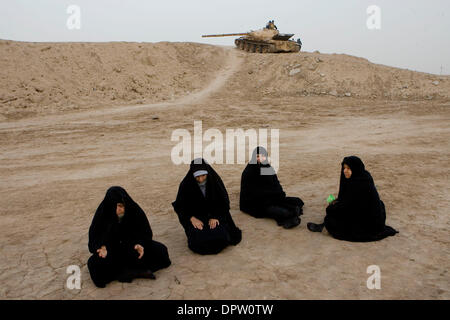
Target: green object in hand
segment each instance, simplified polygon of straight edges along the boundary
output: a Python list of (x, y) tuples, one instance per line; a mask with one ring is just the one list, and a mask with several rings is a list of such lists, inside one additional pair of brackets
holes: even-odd
[(330, 194), (327, 199), (327, 201), (329, 204), (335, 200), (335, 197), (331, 194)]

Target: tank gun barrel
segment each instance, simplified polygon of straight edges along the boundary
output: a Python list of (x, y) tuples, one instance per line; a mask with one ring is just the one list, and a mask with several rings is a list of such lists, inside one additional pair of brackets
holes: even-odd
[(241, 36), (248, 35), (248, 33), (231, 33), (227, 34), (214, 34), (206, 35), (202, 35), (202, 37), (217, 37), (234, 36)]

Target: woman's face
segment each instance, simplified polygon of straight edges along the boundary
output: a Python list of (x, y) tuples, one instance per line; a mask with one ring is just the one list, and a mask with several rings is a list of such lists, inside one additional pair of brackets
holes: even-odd
[(258, 163), (265, 162), (267, 158), (266, 157), (264, 154), (257, 154), (257, 161)]
[(351, 169), (350, 168), (347, 164), (344, 164), (343, 172), (345, 177), (345, 178), (349, 179), (351, 177), (352, 173)]
[(198, 183), (203, 183), (206, 179), (207, 175), (205, 174), (206, 175), (202, 175), (195, 177), (195, 178)]
[(124, 215), (125, 211), (125, 207), (123, 203), (117, 203), (116, 210), (116, 212), (117, 216), (121, 216)]

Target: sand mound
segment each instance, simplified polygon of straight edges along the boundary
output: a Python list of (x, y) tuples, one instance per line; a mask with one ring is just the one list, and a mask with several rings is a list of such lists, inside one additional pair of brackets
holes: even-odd
[(0, 92), (1, 114), (9, 118), (44, 111), (48, 113), (101, 105), (140, 104), (167, 100), (188, 94), (202, 87), (203, 83), (210, 81), (217, 71), (221, 69), (224, 59), (224, 51), (220, 48), (207, 45), (188, 43), (28, 43), (8, 41), (0, 41)]
[[(110, 105), (145, 104), (176, 99), (201, 89), (216, 77), (226, 64), (227, 55), (226, 48), (194, 43), (125, 43), (121, 42), (105, 43), (29, 43), (0, 40), (0, 105), (0, 120), (23, 117), (39, 113), (51, 113)], [(251, 54), (235, 50), (235, 54), (244, 57), (244, 62), (228, 88), (232, 94), (251, 96), (255, 99), (268, 96), (273, 97), (319, 95), (396, 100), (450, 99), (450, 77), (421, 73), (374, 64), (365, 59), (346, 55), (313, 53), (265, 54)], [(275, 30), (264, 30), (259, 33), (271, 33)]]
[(299, 53), (277, 54), (246, 54), (245, 68), (242, 72), (239, 80), (236, 84), (236, 89), (245, 88), (249, 90), (242, 90), (243, 95), (252, 94), (256, 96), (294, 96), (323, 95), (395, 100), (417, 100), (450, 99), (450, 76), (440, 76), (380, 65), (372, 63), (366, 59), (342, 54), (325, 54), (301, 52)]

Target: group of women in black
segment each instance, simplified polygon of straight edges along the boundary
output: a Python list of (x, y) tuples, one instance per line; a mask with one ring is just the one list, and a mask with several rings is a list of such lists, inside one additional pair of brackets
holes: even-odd
[[(96, 211), (89, 230), (89, 250), (92, 254), (88, 261), (88, 267), (92, 280), (97, 287), (103, 287), (111, 281), (131, 282), (135, 278), (144, 278), (155, 279), (153, 272), (168, 267), (171, 263), (166, 245), (152, 239), (152, 230), (144, 212), (123, 188), (116, 186), (108, 189), (105, 197)], [(231, 218), (229, 196), (222, 180), (213, 168), (202, 158), (192, 160), (189, 170), (180, 184), (176, 199), (172, 204), (180, 222), (186, 233), (188, 247), (194, 252), (202, 255), (219, 253), (228, 245), (236, 245), (241, 241), (242, 233)], [(399, 232), (385, 225), (386, 213), (384, 204), (380, 198), (370, 173), (366, 170), (362, 161), (356, 155), (342, 159), (339, 192), (337, 199), (328, 205), (323, 223), (307, 223), (307, 229), (313, 232), (321, 232), (325, 226), (331, 236), (337, 239), (358, 242), (378, 241)], [(300, 225), (304, 202), (300, 198), (286, 196), (274, 170), (269, 163), (266, 148), (257, 147), (242, 174), (239, 206), (241, 211), (257, 218), (270, 218), (275, 220), (279, 226), (288, 229)]]

